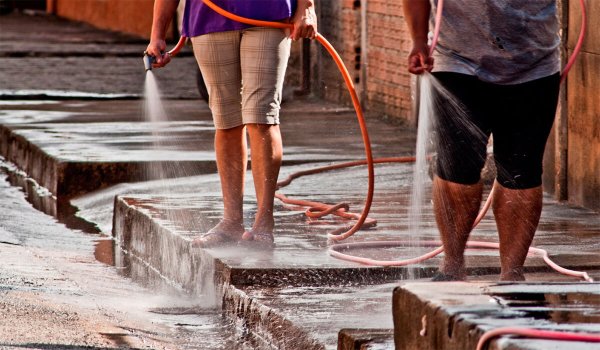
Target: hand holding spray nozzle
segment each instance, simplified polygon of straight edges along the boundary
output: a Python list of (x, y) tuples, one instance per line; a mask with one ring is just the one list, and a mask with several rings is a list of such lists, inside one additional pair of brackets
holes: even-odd
[[(175, 47), (171, 50), (166, 52), (162, 51), (160, 53), (161, 58), (165, 59), (166, 56), (168, 60), (159, 66), (164, 66), (164, 64), (168, 63), (172, 57), (176, 56), (186, 43), (187, 37), (181, 36), (178, 42)], [(148, 53), (148, 51), (144, 51), (143, 61), (146, 72), (153, 69), (153, 64), (157, 63), (156, 57)]]

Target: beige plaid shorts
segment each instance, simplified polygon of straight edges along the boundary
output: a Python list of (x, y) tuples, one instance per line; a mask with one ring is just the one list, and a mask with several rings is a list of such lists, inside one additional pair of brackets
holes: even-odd
[(290, 53), (291, 42), (282, 29), (252, 27), (244, 30), (211, 33), (191, 38), (194, 54), (204, 78), (209, 95), (209, 106), (212, 112), (214, 122), (216, 129), (227, 129), (250, 123), (279, 125), (279, 115), (283, 84), (286, 68)]

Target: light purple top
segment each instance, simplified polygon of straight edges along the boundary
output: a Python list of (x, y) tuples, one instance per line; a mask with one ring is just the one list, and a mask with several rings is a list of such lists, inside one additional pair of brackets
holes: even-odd
[[(244, 29), (251, 26), (230, 20), (213, 11), (200, 0), (186, 0), (184, 15), (182, 26), (182, 34), (187, 37), (193, 37), (210, 33)], [(254, 19), (272, 21), (280, 21), (291, 17), (296, 8), (296, 0), (212, 0), (216, 5), (228, 11), (240, 16)]]

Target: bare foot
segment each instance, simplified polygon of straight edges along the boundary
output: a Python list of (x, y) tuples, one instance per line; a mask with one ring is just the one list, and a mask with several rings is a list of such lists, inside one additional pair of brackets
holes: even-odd
[(192, 240), (192, 246), (204, 248), (216, 247), (238, 242), (241, 238), (244, 232), (244, 228), (242, 224), (228, 220), (221, 220), (218, 224), (205, 233)]
[(247, 246), (259, 249), (271, 249), (275, 247), (274, 240), (274, 235), (270, 232), (246, 231), (242, 236), (242, 240)]

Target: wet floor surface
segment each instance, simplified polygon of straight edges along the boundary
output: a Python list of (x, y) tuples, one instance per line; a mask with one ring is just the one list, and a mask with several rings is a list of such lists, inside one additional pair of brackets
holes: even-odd
[[(246, 297), (300, 326), (293, 330), (328, 348), (335, 348), (340, 328), (392, 328), (391, 295), (394, 285), (408, 277), (425, 277), (431, 274), (439, 262), (439, 257), (408, 268), (367, 268), (328, 256), (327, 233), (349, 223), (331, 218), (309, 223), (301, 208), (285, 205), (276, 200), (276, 248), (268, 253), (238, 247), (208, 250), (209, 255), (226, 266)], [(1, 111), (5, 126), (41, 147), (54, 157), (68, 163), (109, 162), (165, 156), (164, 152), (135, 153), (150, 146), (163, 150), (165, 145), (155, 145), (151, 126), (141, 121), (136, 110), (141, 106), (125, 101), (64, 101), (60, 103), (33, 104), (27, 103), (5, 105)], [(155, 225), (165, 228), (185, 242), (214, 225), (222, 214), (218, 177), (215, 173), (167, 180), (119, 184), (75, 198), (70, 202), (80, 209), (77, 215), (94, 224), (107, 235), (112, 231), (114, 198), (117, 194), (129, 206), (144, 216), (150, 226)], [(280, 179), (294, 172), (342, 161), (363, 158), (360, 136), (351, 111), (328, 105), (289, 103), (287, 112), (295, 118), (282, 126), (287, 162), (282, 169)], [(361, 249), (352, 252), (360, 256), (386, 260), (414, 257), (430, 250), (425, 243), (438, 238), (429, 202), (422, 204), (423, 222), (418, 235), (410, 234), (411, 217), (408, 209), (412, 186), (412, 164), (383, 164), (376, 166), (376, 191), (370, 217), (379, 221), (376, 228), (358, 232), (350, 241), (402, 241), (399, 247), (380, 249)], [(599, 254), (598, 231), (600, 219), (596, 213), (558, 203), (546, 198), (539, 230), (534, 245), (548, 250), (555, 261), (563, 266), (591, 269), (590, 274), (598, 279)], [(360, 212), (365, 201), (367, 173), (366, 167), (360, 166), (299, 178), (279, 191), (290, 197), (330, 203), (348, 202), (352, 211)], [(201, 103), (166, 101), (166, 107), (176, 110), (177, 120), (165, 124), (162, 133), (176, 152), (178, 159), (191, 159), (212, 162), (209, 141), (198, 142), (187, 136), (198, 134), (212, 140), (206, 107)], [(172, 316), (171, 312), (157, 311), (161, 318), (183, 318), (176, 322), (189, 336), (258, 349), (265, 344), (249, 336), (243, 322), (234, 327), (214, 310), (199, 316), (186, 315)], [(371, 120), (375, 157), (411, 155), (414, 142), (413, 131)], [(498, 254), (494, 251), (470, 251), (467, 260), (473, 281), (497, 279)], [(527, 263), (528, 278), (535, 280), (542, 272), (546, 281), (574, 281), (548, 272), (540, 258), (530, 257)], [(473, 233), (473, 239), (497, 241), (495, 225), (489, 214)], [(119, 266), (112, 242), (105, 240), (95, 251), (96, 258), (106, 264)], [(251, 225), (255, 208), (252, 181), (249, 173), (245, 205), (246, 227)], [(195, 330), (219, 331), (226, 328), (226, 338), (205, 336)], [(323, 122), (326, 127), (302, 131), (308, 123)], [(188, 320), (195, 317), (206, 317), (205, 327)], [(313, 121), (315, 113), (327, 116), (326, 120)], [(365, 321), (363, 308), (369, 308), (369, 318)], [(230, 298), (227, 306), (235, 305), (235, 298)], [(202, 148), (206, 152), (203, 158), (197, 155)], [(257, 317), (255, 313), (249, 312), (247, 318)], [(573, 254), (573, 245), (578, 247), (577, 254)], [(89, 107), (83, 114), (80, 106)], [(189, 126), (198, 132), (189, 133)], [(154, 310), (164, 310), (159, 304)]]
[(0, 192), (3, 199), (0, 203), (0, 309), (0, 348), (51, 349), (149, 348), (158, 349), (188, 348), (193, 349), (222, 349), (243, 348), (245, 341), (231, 323), (222, 317), (219, 311), (212, 306), (202, 305), (198, 300), (176, 290), (150, 290), (142, 288), (121, 275), (114, 268), (98, 262), (94, 256), (95, 243), (102, 237), (68, 229), (54, 219), (32, 208), (21, 191), (6, 182), (4, 172), (0, 172)]
[(391, 312), (391, 292), (398, 283), (367, 286), (322, 286), (304, 287), (260, 288), (247, 287), (240, 289), (251, 298), (280, 314), (284, 315), (287, 320), (301, 328), (303, 332), (309, 335), (327, 348), (335, 349), (338, 344), (338, 332), (342, 329), (393, 329), (393, 320)]
[[(13, 99), (15, 95), (28, 96), (66, 96), (84, 93), (105, 94), (111, 95), (118, 94), (129, 98), (142, 96), (145, 76), (142, 61), (143, 52), (146, 48), (147, 41), (135, 37), (96, 29), (84, 24), (71, 22), (51, 16), (32, 16), (16, 13), (2, 16), (2, 25), (0, 55), (3, 63), (0, 67), (0, 97)], [(186, 47), (178, 58), (170, 66), (171, 70), (157, 70), (156, 74), (162, 86), (166, 86), (164, 94), (172, 98), (200, 98), (196, 88), (195, 75), (188, 72), (197, 72), (197, 65), (191, 53), (191, 49)]]
[[(368, 328), (391, 328), (391, 296), (393, 284), (377, 284), (375, 293), (365, 293), (364, 305), (374, 305), (367, 327), (361, 313), (353, 313), (352, 300), (369, 287), (359, 285), (380, 278), (382, 283), (404, 279), (408, 276), (429, 276), (439, 262), (439, 258), (391, 273), (372, 272), (381, 268), (367, 268), (335, 259), (327, 254), (327, 232), (349, 223), (328, 217), (317, 224), (308, 222), (301, 208), (276, 203), (276, 248), (267, 254), (237, 247), (210, 250), (210, 254), (234, 271), (245, 271), (237, 281), (245, 285), (254, 284), (257, 289), (242, 290), (251, 298), (303, 326), (297, 331), (314, 337), (318, 343), (334, 348), (339, 329), (364, 326)], [(150, 126), (140, 121), (134, 106), (124, 101), (98, 102), (83, 102), (39, 105), (12, 105), (2, 112), (10, 128), (36, 143), (56, 157), (68, 162), (92, 161), (110, 162), (115, 160), (140, 159), (134, 149), (146, 149), (155, 137)], [(218, 178), (214, 173), (183, 178), (117, 185), (76, 198), (71, 202), (80, 209), (78, 215), (95, 224), (106, 234), (112, 231), (114, 195), (119, 195), (131, 206), (154, 222), (188, 241), (196, 235), (207, 230), (219, 220), (222, 210)], [(351, 111), (330, 106), (326, 108), (291, 103), (287, 111), (295, 118), (282, 126), (287, 159), (293, 159), (282, 168), (281, 178), (299, 170), (362, 157), (361, 141)], [(417, 236), (409, 233), (410, 221), (408, 206), (412, 184), (412, 164), (389, 164), (376, 166), (376, 193), (370, 216), (378, 221), (377, 227), (357, 234), (348, 241), (401, 240), (401, 247), (352, 251), (357, 255), (384, 260), (409, 258), (427, 252), (431, 247), (418, 247), (438, 238), (429, 202), (423, 205), (423, 224)], [(595, 213), (562, 205), (547, 198), (535, 245), (547, 249), (558, 264), (570, 267), (592, 268), (599, 266), (597, 232), (600, 220)], [(361, 211), (366, 191), (367, 167), (361, 166), (300, 178), (279, 191), (292, 198), (315, 200), (332, 204), (345, 200), (356, 213)], [(193, 142), (186, 130), (191, 126), (207, 139), (212, 139), (211, 130), (202, 131), (203, 125), (208, 125), (206, 109), (200, 108), (199, 120), (192, 120), (197, 104), (167, 102), (167, 107), (177, 108), (179, 119), (168, 123), (163, 132), (179, 153), (177, 157), (198, 160), (198, 148), (207, 150), (204, 161), (211, 162), (209, 142)], [(372, 122), (376, 157), (409, 155), (414, 143), (412, 131)], [(473, 251), (468, 254), (468, 263), (474, 280), (498, 278), (498, 256), (496, 251)], [(495, 224), (489, 215), (473, 233), (473, 239), (497, 241)], [(255, 205), (251, 177), (247, 185), (248, 196), (245, 203), (247, 228), (251, 225)], [(326, 127), (302, 131), (315, 113), (327, 114)], [(547, 271), (541, 259), (531, 257), (527, 264), (528, 276), (536, 277), (537, 271)], [(111, 245), (106, 244), (103, 252), (95, 250), (102, 261), (115, 263), (110, 253)], [(292, 297), (293, 291), (306, 293), (306, 300)], [(162, 154), (146, 150), (144, 157), (156, 157)], [(76, 103), (92, 107), (82, 114)], [(570, 279), (550, 274), (548, 278), (566, 281)], [(278, 287), (261, 291), (259, 285)], [(573, 245), (580, 247), (577, 254), (572, 254)], [(337, 292), (346, 288), (354, 292)], [(102, 114), (111, 116), (103, 121)], [(121, 110), (122, 114), (107, 112)], [(293, 162), (310, 163), (294, 165)], [(60, 144), (61, 150), (52, 144)]]
[[(378, 190), (375, 195), (370, 217), (379, 221), (376, 228), (360, 231), (346, 242), (382, 240), (387, 241), (400, 241), (399, 248), (375, 249), (364, 249), (353, 252), (358, 255), (382, 260), (405, 259), (423, 254), (432, 248), (425, 244), (438, 239), (430, 203), (423, 206), (424, 223), (417, 236), (409, 231), (410, 218), (408, 211), (410, 196), (410, 165), (384, 165), (377, 167), (377, 175), (387, 180), (378, 183)], [(353, 221), (325, 218), (322, 222), (309, 220), (304, 214), (304, 208), (289, 207), (278, 202), (276, 213), (276, 249), (268, 254), (250, 251), (239, 258), (235, 247), (228, 249), (213, 249), (214, 255), (229, 265), (244, 268), (341, 267), (358, 265), (331, 258), (327, 253), (327, 233), (337, 228), (346, 226)], [(208, 180), (207, 176), (196, 181), (190, 178), (190, 187), (196, 182), (202, 193), (175, 194), (186, 188), (173, 185), (170, 195), (130, 194), (124, 195), (125, 201), (162, 225), (189, 239), (207, 230), (219, 220), (221, 210), (218, 179)], [(597, 239), (600, 218), (594, 213), (584, 209), (570, 208), (546, 198), (540, 226), (533, 245), (548, 250), (557, 263), (567, 266), (599, 266), (598, 252), (600, 248)], [(342, 201), (350, 202), (350, 207), (360, 213), (364, 199), (366, 169), (357, 168), (324, 175), (313, 175), (312, 179), (300, 179), (280, 191), (292, 198), (321, 201), (332, 204)], [(481, 269), (490, 268), (489, 273), (497, 273), (498, 253), (493, 250), (473, 250), (468, 253), (469, 258), (468, 267)], [(473, 232), (472, 240), (497, 241), (495, 225), (490, 213)], [(248, 215), (246, 222), (248, 227), (251, 223), (255, 204), (250, 197), (246, 204)], [(527, 264), (534, 270), (544, 265), (539, 257), (530, 257)], [(284, 168), (284, 173), (302, 169), (311, 168), (305, 165)], [(436, 266), (439, 260), (434, 259), (414, 267)], [(573, 245), (578, 245), (577, 254), (573, 254)], [(248, 191), (252, 192), (252, 186), (249, 180)]]
[[(405, 282), (409, 276), (426, 276), (439, 264), (439, 257), (397, 272), (388, 268), (378, 283), (373, 275), (364, 274), (365, 267), (335, 259), (327, 254), (327, 232), (344, 224), (337, 220), (321, 225), (308, 224), (302, 209), (285, 207), (281, 203), (277, 205), (276, 220), (277, 224), (276, 247), (272, 252), (258, 252), (238, 247), (210, 250), (209, 254), (234, 270), (244, 271), (245, 278), (237, 281), (246, 297), (281, 315), (301, 329), (289, 330), (293, 334), (303, 333), (329, 348), (336, 348), (337, 332), (342, 329), (369, 329), (392, 328), (390, 313), (392, 303), (389, 297), (395, 287)], [(377, 228), (359, 232), (349, 241), (400, 240), (405, 246), (386, 249), (364, 249), (352, 252), (360, 256), (385, 260), (404, 259), (417, 256), (429, 251), (432, 247), (419, 247), (423, 242), (438, 239), (429, 203), (423, 206), (424, 223), (418, 236), (409, 234), (408, 201), (410, 197), (410, 165), (396, 165), (377, 166), (377, 174), (385, 179), (379, 185), (370, 216), (378, 220)], [(552, 259), (560, 265), (573, 269), (584, 268), (595, 279), (600, 278), (597, 233), (600, 222), (598, 215), (585, 209), (569, 207), (546, 198), (542, 218), (534, 246), (548, 250)], [(217, 178), (201, 183), (203, 196), (170, 194), (163, 196), (129, 194), (124, 199), (136, 210), (185, 239), (189, 239), (211, 227), (219, 219), (220, 209)], [(365, 169), (360, 167), (336, 172), (327, 176), (313, 175), (319, 180), (301, 179), (281, 190), (291, 197), (335, 203), (342, 198), (358, 208), (362, 206), (364, 186), (349, 190), (351, 183), (364, 183)], [(497, 280), (499, 260), (497, 250), (469, 251), (467, 260), (472, 282)], [(527, 278), (538, 283), (577, 283), (578, 279), (550, 272), (540, 257), (530, 257), (526, 263)], [(495, 224), (489, 215), (473, 233), (473, 240), (497, 241)], [(528, 312), (521, 310), (493, 316), (503, 318), (527, 318), (542, 321), (540, 310), (533, 309)], [(257, 313), (240, 306), (239, 298), (230, 297), (227, 305), (237, 310), (246, 310), (245, 319), (254, 319)], [(560, 313), (563, 306), (546, 306), (545, 314)], [(311, 167), (304, 165), (284, 168), (283, 174)], [(590, 306), (595, 312), (599, 309), (592, 303), (581, 309), (589, 314)], [(249, 212), (253, 212), (254, 204), (250, 198), (245, 205)], [(590, 325), (597, 324), (592, 316), (583, 320)], [(597, 283), (587, 289), (598, 290)], [(578, 246), (576, 255), (573, 251), (573, 246)], [(397, 282), (385, 284), (385, 279)], [(252, 192), (251, 181), (248, 189)], [(205, 220), (199, 220), (200, 214)]]
[[(210, 114), (205, 103), (201, 101), (165, 101), (166, 116), (157, 121), (144, 122), (142, 102), (133, 101), (69, 101), (34, 104), (24, 101), (20, 104), (12, 101), (4, 105), (0, 101), (0, 115), (2, 138), (1, 147), (6, 158), (24, 170), (39, 183), (60, 197), (72, 197), (118, 183), (168, 177), (172, 178), (216, 172), (212, 150), (214, 135)], [(354, 114), (348, 109), (317, 101), (296, 102), (285, 103), (282, 117), (289, 120), (282, 129), (285, 150), (284, 165), (322, 161), (338, 161), (364, 158), (362, 140)], [(411, 153), (413, 135), (410, 130), (397, 134), (398, 128), (389, 128), (381, 121), (374, 121), (368, 126), (379, 135), (373, 142), (373, 152), (377, 158)], [(77, 180), (77, 176), (90, 179), (84, 182)]]
[[(126, 159), (139, 159), (130, 148), (144, 149), (153, 141), (152, 128), (145, 123), (139, 123), (139, 104), (125, 101), (73, 101), (32, 103), (24, 101), (19, 104), (12, 102), (4, 104), (1, 112), (4, 124), (61, 161), (75, 163)], [(165, 223), (169, 217), (195, 217), (201, 220), (173, 220), (168, 224), (179, 230), (192, 230), (192, 234), (208, 229), (221, 215), (218, 181), (216, 175), (204, 175), (190, 178), (127, 184), (121, 184), (77, 198), (72, 203), (81, 209), (78, 215), (95, 224), (105, 233), (110, 233), (112, 221), (112, 205), (115, 194), (137, 193), (135, 200), (155, 212), (157, 221)], [(352, 114), (347, 109), (331, 106), (325, 108), (315, 104), (309, 108), (299, 105), (291, 105), (290, 114), (302, 113), (303, 119), (295, 119), (282, 133), (290, 146), (286, 156), (294, 161), (313, 162), (318, 159), (341, 160), (360, 158), (362, 150), (360, 140)], [(196, 322), (187, 320), (167, 321), (183, 325), (189, 339), (198, 339), (236, 347), (259, 348), (264, 344), (227, 323), (216, 309), (203, 316), (173, 316), (168, 312), (159, 312), (162, 319), (166, 313), (175, 318), (196, 317)], [(197, 152), (198, 147), (206, 147), (207, 142), (199, 142), (191, 150), (181, 147), (178, 123), (185, 123), (186, 127), (200, 122), (189, 119), (197, 105), (188, 102), (165, 102), (177, 106), (179, 121), (168, 123), (170, 136), (176, 135), (179, 158)], [(297, 128), (307, 121), (307, 116), (314, 113), (327, 114), (327, 129), (341, 123), (333, 138), (325, 137), (326, 129), (316, 128), (313, 136), (324, 140), (319, 148), (298, 133)], [(112, 244), (104, 238), (94, 251), (95, 258), (109, 265), (116, 264)], [(282, 220), (288, 222), (290, 227), (305, 220), (299, 213), (280, 207), (278, 211)], [(388, 156), (394, 152), (409, 153), (411, 146), (406, 147), (397, 142), (397, 149), (385, 148), (382, 154)], [(312, 252), (305, 253), (300, 250), (292, 259), (300, 261), (309, 258)], [(327, 152), (323, 145), (341, 144), (338, 152)], [(255, 254), (256, 259), (250, 258), (243, 261), (248, 266), (265, 259)], [(174, 198), (170, 205), (161, 192), (166, 193), (166, 198), (178, 192), (185, 198)], [(277, 258), (284, 264), (289, 264), (291, 257), (284, 254)], [(249, 213), (253, 211), (254, 204), (251, 195), (247, 202)], [(211, 327), (227, 336), (210, 336)], [(198, 317), (205, 317), (207, 322), (204, 327), (198, 326)], [(313, 240), (317, 246), (325, 247), (324, 243), (316, 241), (317, 234)], [(146, 157), (155, 157), (157, 152), (146, 152)], [(388, 130), (385, 134), (392, 138), (394, 130)], [(112, 147), (119, 152), (101, 151)], [(362, 199), (357, 197), (355, 201), (360, 208)], [(292, 263), (297, 266), (301, 275), (302, 264)], [(280, 245), (298, 245), (294, 241)], [(413, 138), (408, 131), (405, 137)], [(196, 329), (207, 331), (197, 333)], [(333, 198), (336, 193), (327, 195)], [(112, 133), (105, 132), (112, 129)]]

